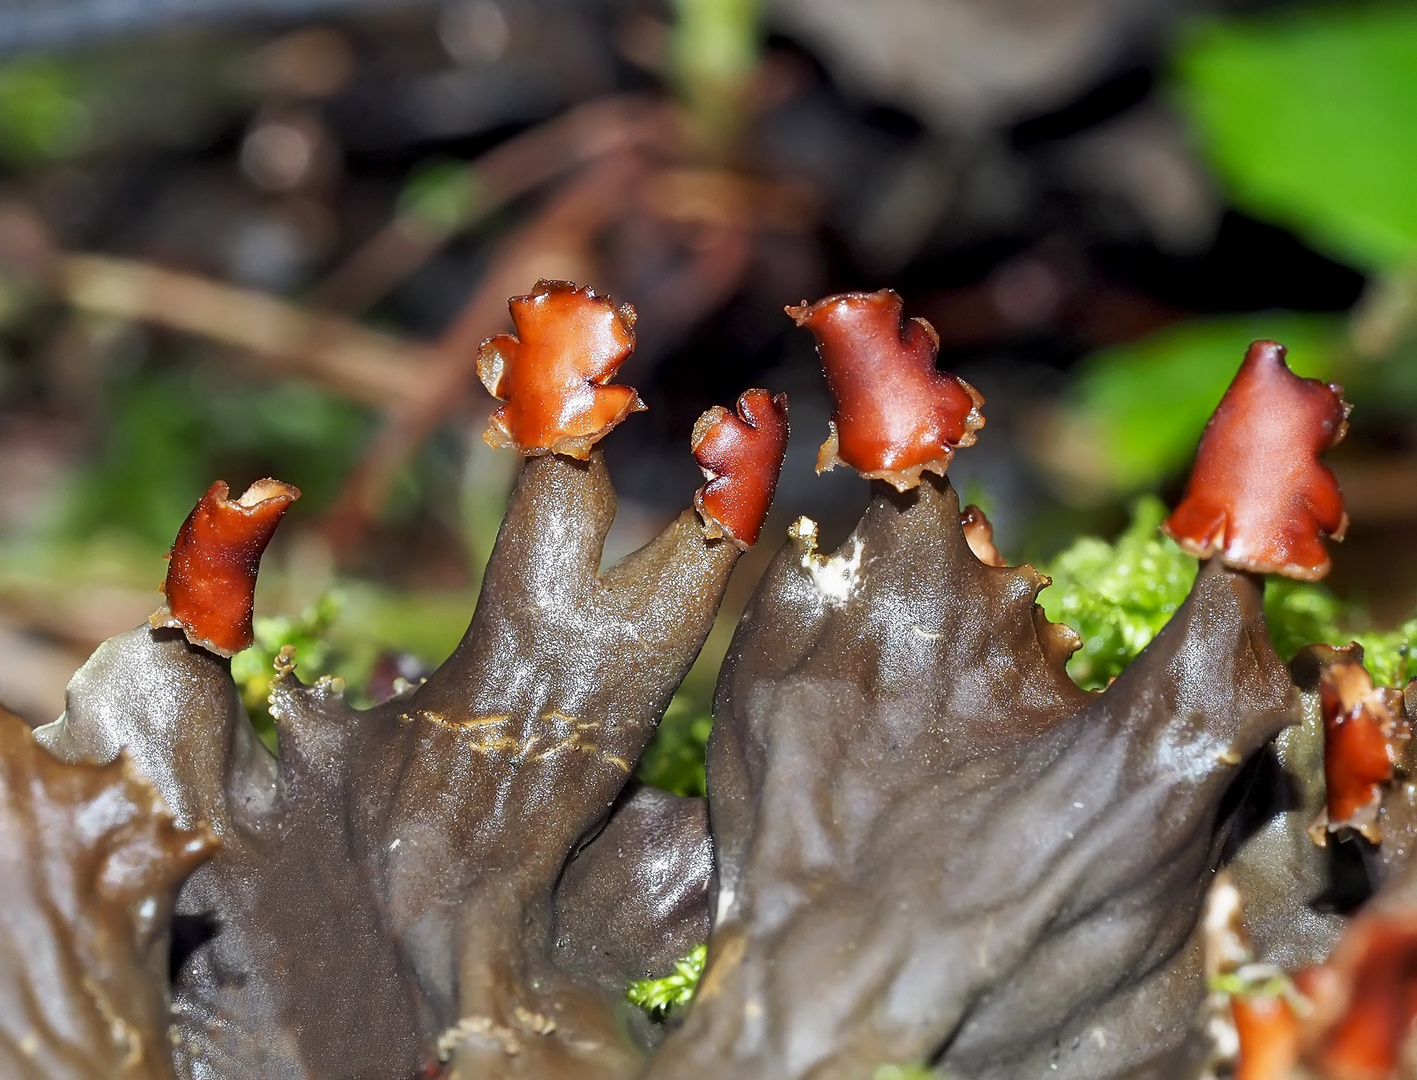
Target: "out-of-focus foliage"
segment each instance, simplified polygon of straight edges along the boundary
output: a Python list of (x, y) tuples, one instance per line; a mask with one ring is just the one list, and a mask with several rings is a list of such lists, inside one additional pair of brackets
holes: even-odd
[(213, 368), (201, 367), (135, 377), (115, 385), (101, 452), (93, 456), (74, 482), (66, 524), (69, 535), (84, 536), (103, 528), (121, 528), (165, 549), (201, 493), (234, 459), (243, 462), (247, 475), (226, 477), (233, 486), (261, 475), (300, 476), (304, 514), (326, 505), (338, 491), (372, 426), (368, 412), (303, 383), (244, 384)]
[[(1086, 689), (1106, 686), (1153, 638), (1185, 599), (1198, 569), (1198, 561), (1157, 530), (1167, 511), (1158, 498), (1146, 497), (1134, 504), (1131, 524), (1112, 544), (1092, 536), (1079, 539), (1044, 568), (1053, 582), (1038, 598), (1048, 618), (1077, 630), (1084, 644), (1069, 662), (1069, 674)], [(1339, 645), (1358, 639), (1374, 678), (1388, 685), (1402, 686), (1417, 670), (1411, 658), (1411, 645), (1417, 634), (1417, 617), (1392, 631), (1353, 629), (1361, 617), (1320, 586), (1271, 577), (1265, 592), (1266, 621), (1275, 650), (1287, 660), (1305, 645), (1319, 643)]]
[(707, 950), (706, 945), (700, 945), (676, 963), (674, 973), (659, 979), (636, 980), (630, 984), (626, 996), (630, 1002), (644, 1009), (656, 1020), (665, 1020), (677, 1009), (681, 1009), (692, 1001), (705, 965)]
[[(1175, 62), (1174, 95), (1190, 118), (1200, 145), (1224, 183), (1231, 202), (1248, 213), (1294, 230), (1333, 256), (1396, 281), (1417, 254), (1417, 201), (1412, 194), (1417, 168), (1417, 5), (1357, 3), (1289, 6), (1258, 17), (1207, 20), (1185, 34)], [(1370, 312), (1350, 329), (1336, 316), (1306, 316), (1283, 312), (1189, 320), (1137, 342), (1098, 352), (1084, 361), (1057, 426), (1049, 457), (1074, 492), (1105, 496), (1144, 490), (1184, 468), (1204, 422), (1232, 376), (1249, 341), (1266, 336), (1286, 344), (1297, 373), (1338, 380), (1369, 417), (1378, 418), (1417, 399), (1412, 363), (1391, 346), (1407, 332)], [(1412, 321), (1408, 303), (1395, 319), (1405, 327)], [(1408, 293), (1390, 287), (1376, 292), (1403, 299)]]
[(414, 221), (431, 238), (450, 236), (471, 222), (482, 208), (486, 200), (476, 172), (462, 162), (441, 157), (427, 160), (414, 170), (400, 194), (396, 208), (398, 215)]
[(760, 59), (759, 0), (673, 0), (677, 17), (673, 33), (671, 62), (681, 92), (695, 117), (715, 135), (727, 135), (742, 118), (743, 95)]
[(1417, 176), (1417, 6), (1393, 3), (1379, 4), (1355, 1), (1322, 6), (1294, 5), (1254, 19), (1215, 21), (1197, 27), (1179, 52), (1177, 97), (1194, 122), (1204, 148), (1237, 204), (1255, 215), (1293, 228), (1340, 258), (1373, 270), (1397, 267), (1417, 252), (1417, 199), (1413, 198), (1413, 178)]
[(1151, 487), (1188, 464), (1200, 433), (1234, 375), (1250, 342), (1267, 337), (1287, 345), (1290, 367), (1301, 375), (1331, 378), (1342, 324), (1333, 317), (1274, 312), (1257, 315), (1196, 319), (1177, 324), (1144, 339), (1094, 353), (1083, 361), (1060, 417), (1059, 445), (1050, 448), (1070, 481), (1094, 491), (1124, 493)]
[(890, 1064), (880, 1066), (873, 1075), (873, 1080), (947, 1080), (946, 1074), (931, 1069), (927, 1066), (918, 1064)]
[(9, 64), (0, 69), (0, 155), (8, 162), (18, 164), (65, 157), (82, 149), (90, 137), (93, 117), (79, 94), (73, 72), (50, 59), (36, 58)]
[(707, 743), (712, 727), (712, 718), (691, 695), (681, 692), (672, 699), (664, 718), (638, 769), (638, 777), (645, 782), (683, 796), (702, 796), (706, 794), (705, 769), (704, 765)]
[(24, 167), (86, 154), (117, 144), (133, 143), (162, 146), (183, 146), (216, 136), (229, 117), (249, 100), (250, 91), (241, 62), (241, 43), (205, 37), (158, 42), (140, 51), (113, 49), (66, 57), (26, 56), (0, 65), (0, 163)]

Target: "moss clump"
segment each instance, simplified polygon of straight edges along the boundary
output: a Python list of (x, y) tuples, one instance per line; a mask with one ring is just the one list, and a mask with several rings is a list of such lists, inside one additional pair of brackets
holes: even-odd
[[(1094, 537), (1081, 538), (1061, 553), (1043, 570), (1054, 582), (1040, 594), (1039, 601), (1051, 620), (1068, 624), (1081, 635), (1083, 645), (1068, 663), (1069, 674), (1084, 688), (1100, 688), (1121, 672), (1162, 628), (1188, 596), (1199, 562), (1158, 530), (1167, 513), (1160, 500), (1148, 496), (1134, 503), (1131, 523), (1113, 544)], [(1364, 647), (1365, 661), (1376, 682), (1400, 687), (1417, 674), (1412, 648), (1417, 641), (1417, 616), (1390, 632), (1363, 628), (1363, 612), (1344, 603), (1320, 586), (1270, 577), (1266, 583), (1265, 606), (1268, 627), (1276, 652), (1288, 661), (1302, 646), (1319, 643), (1342, 645), (1354, 639)]]
[(1069, 674), (1085, 689), (1105, 686), (1151, 641), (1186, 598), (1197, 572), (1197, 561), (1157, 530), (1167, 513), (1161, 501), (1148, 496), (1134, 504), (1131, 523), (1113, 544), (1094, 537), (1081, 537), (1043, 569), (1053, 582), (1038, 598), (1050, 620), (1068, 624), (1081, 635), (1083, 645), (1068, 663)]

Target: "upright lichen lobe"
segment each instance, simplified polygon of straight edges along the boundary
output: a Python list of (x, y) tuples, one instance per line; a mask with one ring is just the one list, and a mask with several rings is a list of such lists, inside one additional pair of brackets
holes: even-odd
[(1162, 528), (1184, 548), (1202, 559), (1218, 552), (1234, 568), (1307, 580), (1321, 579), (1331, 567), (1322, 539), (1326, 535), (1340, 540), (1348, 524), (1342, 496), (1334, 475), (1317, 457), (1338, 443), (1346, 431), (1347, 406), (1339, 386), (1293, 375), (1286, 364), (1284, 347), (1269, 340), (1251, 344), (1242, 365), (1204, 431), (1184, 499)]
[(985, 420), (979, 410), (985, 401), (967, 382), (934, 369), (939, 337), (927, 321), (916, 318), (902, 325), (903, 300), (888, 288), (872, 293), (846, 293), (785, 309), (796, 322), (814, 333), (834, 405), (829, 435), (819, 454), (818, 471), (826, 471), (842, 461), (869, 478), (886, 480), (902, 492), (918, 485), (922, 471), (944, 474), (956, 448), (972, 445)]
[(961, 513), (960, 522), (966, 541), (970, 549), (979, 560), (989, 566), (1002, 567), (1008, 565), (995, 544), (993, 537), (993, 526), (982, 509), (972, 504), (965, 507)]
[(1400, 720), (1400, 694), (1388, 688), (1374, 687), (1372, 678), (1360, 662), (1345, 659), (1325, 667), (1320, 684), (1320, 699), (1324, 721), (1326, 808), (1310, 833), (1321, 846), (1326, 840), (1326, 833), (1352, 827), (1374, 844), (1382, 840), (1378, 820), (1384, 785), (1393, 778), (1396, 756), (1395, 740), (1407, 736), (1405, 721)]
[(269, 478), (253, 483), (239, 499), (231, 500), (226, 482), (216, 481), (185, 520), (171, 549), (169, 568), (164, 585), (165, 603), (150, 619), (151, 626), (181, 628), (190, 642), (225, 657), (247, 648), (253, 641), (252, 620), (256, 579), (262, 554), (290, 504), (300, 497), (298, 488)]
[(539, 280), (532, 293), (512, 298), (509, 303), (516, 334), (501, 334), (482, 343), (477, 365), (482, 383), (492, 395), (505, 403), (493, 413), (484, 439), (495, 447), (508, 446), (527, 456), (557, 453), (585, 460), (594, 444), (630, 414), (645, 407), (632, 387), (606, 385), (635, 348), (635, 309), (568, 282)]
[(755, 544), (773, 498), (788, 438), (787, 395), (773, 395), (759, 388), (745, 391), (738, 399), (736, 415), (719, 405), (707, 411), (698, 420), (691, 436), (691, 448), (707, 482), (695, 493), (695, 504), (709, 537), (723, 536), (745, 549)]

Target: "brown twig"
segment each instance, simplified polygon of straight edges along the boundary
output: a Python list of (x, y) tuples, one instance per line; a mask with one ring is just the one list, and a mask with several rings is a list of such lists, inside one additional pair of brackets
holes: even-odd
[(593, 101), (504, 142), (466, 166), (466, 187), (477, 201), (459, 221), (437, 224), (412, 209), (398, 214), (337, 267), (314, 292), (315, 306), (331, 311), (356, 312), (368, 309), (440, 249), (451, 237), (485, 219), (512, 200), (538, 188), (579, 166), (609, 155), (650, 146), (669, 147), (676, 141), (676, 111), (669, 105), (636, 95)]
[(389, 409), (413, 398), (429, 365), (430, 351), (336, 317), (315, 315), (261, 292), (237, 288), (187, 273), (160, 268), (146, 263), (103, 256), (60, 254), (53, 260), (51, 280), (66, 302), (83, 311), (146, 323), (211, 340), (244, 353), (270, 372), (300, 376), (358, 402)]

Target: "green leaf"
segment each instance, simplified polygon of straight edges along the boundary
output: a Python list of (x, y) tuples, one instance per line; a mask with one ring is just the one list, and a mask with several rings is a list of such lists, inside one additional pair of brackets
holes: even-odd
[(1194, 122), (1204, 149), (1238, 205), (1254, 215), (1294, 228), (1337, 257), (1369, 269), (1392, 268), (1417, 252), (1417, 77), (1417, 6), (1352, 2), (1322, 6), (1300, 5), (1255, 18), (1209, 22), (1196, 26), (1177, 55), (1177, 99)]
[(626, 996), (630, 1002), (644, 1009), (656, 1020), (665, 1020), (672, 1011), (687, 1006), (692, 1000), (703, 972), (706, 960), (707, 945), (700, 945), (676, 963), (673, 973), (660, 979), (637, 980), (630, 984)]

